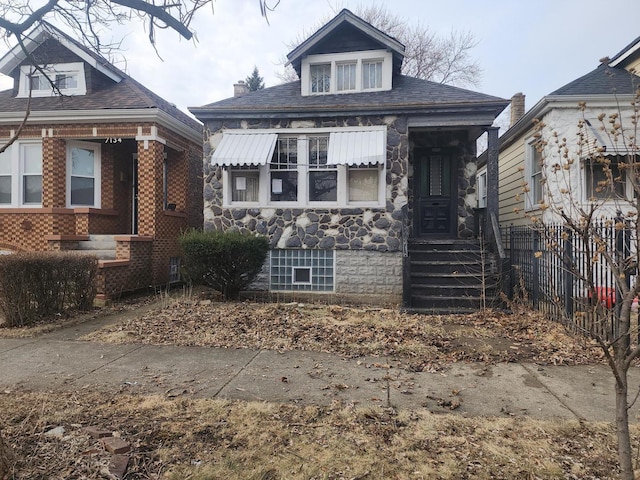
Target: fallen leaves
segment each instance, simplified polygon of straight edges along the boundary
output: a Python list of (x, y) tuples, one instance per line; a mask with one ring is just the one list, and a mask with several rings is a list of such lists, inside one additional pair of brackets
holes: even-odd
[[(598, 348), (584, 339), (565, 332), (561, 325), (547, 320), (533, 312), (515, 315), (498, 312), (488, 312), (466, 315), (423, 315), (404, 313), (394, 309), (317, 304), (236, 302), (226, 303), (189, 299), (177, 301), (87, 335), (82, 339), (118, 343), (133, 343), (205, 346), (231, 348), (269, 349), (283, 351), (296, 349), (333, 353), (348, 357), (377, 356), (391, 357), (409, 371), (440, 371), (448, 364), (461, 361), (485, 363), (531, 361), (543, 364), (566, 365), (586, 364), (603, 361)], [(373, 365), (384, 367), (385, 363), (381, 362)]]

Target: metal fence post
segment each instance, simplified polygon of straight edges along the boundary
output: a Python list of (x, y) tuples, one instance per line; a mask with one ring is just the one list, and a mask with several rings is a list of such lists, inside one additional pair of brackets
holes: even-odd
[(568, 318), (573, 318), (574, 308), (573, 283), (574, 275), (571, 267), (573, 264), (573, 238), (572, 233), (568, 228), (563, 231), (567, 234), (564, 236), (563, 255), (564, 273), (563, 277), (564, 289), (564, 297), (565, 311)]
[(538, 256), (539, 248), (539, 232), (536, 230), (532, 230), (533, 238), (532, 237), (533, 242), (532, 275), (532, 281), (533, 285), (532, 292), (532, 296), (533, 306), (537, 308), (539, 300), (539, 289), (540, 261)]

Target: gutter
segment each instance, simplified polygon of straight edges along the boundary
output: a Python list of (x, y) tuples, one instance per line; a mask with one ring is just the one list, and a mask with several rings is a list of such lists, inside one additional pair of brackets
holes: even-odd
[[(160, 109), (156, 108), (148, 108), (144, 109), (129, 109), (125, 110), (119, 109), (73, 110), (51, 111), (39, 111), (31, 112), (27, 120), (27, 124), (40, 124), (82, 123), (145, 122), (154, 122), (180, 134), (190, 140), (200, 144), (202, 140), (202, 132), (192, 128)], [(24, 114), (20, 112), (0, 112), (0, 124), (14, 124), (22, 122), (24, 118)]]

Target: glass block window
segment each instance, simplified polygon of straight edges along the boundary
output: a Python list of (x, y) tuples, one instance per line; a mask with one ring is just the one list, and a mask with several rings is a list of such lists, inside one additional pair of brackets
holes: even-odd
[(334, 291), (334, 278), (335, 272), (334, 251), (316, 250), (277, 250), (270, 251), (270, 291), (301, 291), (330, 292)]
[(170, 257), (169, 274), (169, 283), (175, 283), (180, 281), (180, 269), (181, 261), (180, 257)]

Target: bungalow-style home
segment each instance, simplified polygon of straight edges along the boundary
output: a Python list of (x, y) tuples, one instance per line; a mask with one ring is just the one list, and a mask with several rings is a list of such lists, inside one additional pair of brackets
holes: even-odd
[[(512, 100), (512, 126), (499, 138), (499, 200), (500, 222), (503, 226), (531, 225), (531, 216), (548, 223), (559, 220), (557, 213), (560, 209), (567, 215), (577, 215), (577, 207), (598, 206), (598, 217), (614, 217), (619, 209), (625, 213), (634, 207), (628, 200), (633, 198), (631, 179), (621, 164), (629, 161), (629, 156), (640, 153), (629, 146), (630, 138), (635, 136), (634, 144), (638, 145), (637, 129), (632, 118), (638, 114), (638, 90), (640, 82), (640, 36), (612, 58), (603, 59), (597, 68), (545, 96), (532, 108), (524, 114), (524, 96), (517, 94)], [(613, 124), (620, 124), (625, 131), (625, 137), (613, 132)], [(541, 148), (536, 148), (537, 131), (546, 144)], [(615, 180), (614, 185), (606, 185), (607, 169)], [(565, 152), (572, 161), (567, 167), (558, 165), (566, 163), (561, 157)], [(534, 121), (542, 122), (544, 126), (539, 130)]]
[(4, 251), (88, 250), (99, 256), (98, 294), (105, 299), (123, 292), (179, 280), (179, 250), (176, 237), (184, 228), (202, 226), (202, 131), (199, 123), (147, 89), (110, 63), (49, 24), (43, 23), (30, 32), (24, 49), (16, 46), (0, 59), (0, 72), (13, 78), (13, 88), (0, 93), (0, 146), (16, 135), (17, 140), (0, 155), (0, 248)]
[[(491, 126), (495, 118), (509, 103), (504, 99), (400, 74), (405, 46), (345, 9), (287, 55), (300, 80), (245, 94), (242, 84), (236, 84), (236, 96), (189, 110), (205, 124), (204, 219), (206, 229), (233, 229), (265, 235), (270, 239), (270, 255), (255, 288), (300, 296), (304, 294), (328, 294), (378, 303), (395, 302), (416, 310), (478, 308), (482, 274), (476, 215), (476, 139)], [(497, 133), (492, 130), (489, 142), (494, 149), (497, 172)]]

